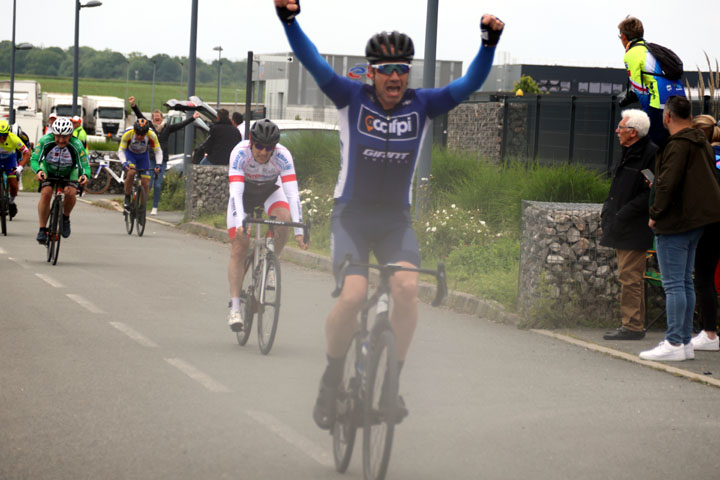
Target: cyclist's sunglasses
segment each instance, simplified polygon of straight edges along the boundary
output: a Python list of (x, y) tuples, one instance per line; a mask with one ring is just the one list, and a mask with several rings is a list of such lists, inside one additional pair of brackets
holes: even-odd
[(264, 145), (256, 143), (253, 143), (253, 146), (259, 150), (263, 150), (266, 151), (271, 152), (275, 149), (275, 145)]
[(400, 75), (407, 74), (411, 68), (411, 64), (399, 63), (394, 63), (392, 64), (387, 64), (371, 65), (371, 68), (384, 75), (392, 75), (393, 72), (396, 72)]

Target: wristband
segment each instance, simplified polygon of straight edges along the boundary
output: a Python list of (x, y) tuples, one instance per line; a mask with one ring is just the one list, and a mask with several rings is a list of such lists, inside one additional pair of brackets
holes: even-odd
[(499, 41), (501, 35), (504, 28), (500, 30), (494, 30), (490, 28), (486, 25), (482, 24), (482, 18), (480, 22), (481, 34), (482, 42), (483, 46), (490, 47), (495, 47)]
[(291, 25), (295, 21), (295, 17), (300, 13), (300, 0), (297, 0), (296, 4), (298, 8), (296, 11), (291, 11), (285, 7), (276, 7), (276, 11), (279, 18), (287, 25)]

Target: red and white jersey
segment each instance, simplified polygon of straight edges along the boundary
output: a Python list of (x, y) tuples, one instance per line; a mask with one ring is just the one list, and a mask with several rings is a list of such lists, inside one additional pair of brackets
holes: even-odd
[[(229, 189), (230, 197), (229, 214), (232, 218), (233, 225), (228, 224), (228, 228), (241, 228), (245, 215), (243, 204), (243, 197), (246, 193), (251, 195), (257, 192), (267, 191), (268, 184), (274, 184), (281, 188), (287, 201), (292, 221), (302, 223), (302, 211), (293, 159), (288, 149), (278, 143), (267, 163), (259, 163), (254, 159), (249, 139), (239, 143), (231, 152), (229, 162)], [(302, 228), (295, 228), (295, 235), (302, 235)]]

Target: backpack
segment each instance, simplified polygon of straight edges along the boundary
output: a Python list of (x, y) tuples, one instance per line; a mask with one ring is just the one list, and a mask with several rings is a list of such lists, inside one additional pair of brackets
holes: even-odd
[(680, 80), (684, 72), (683, 68), (683, 64), (679, 57), (674, 52), (668, 48), (655, 43), (645, 42), (646, 46), (648, 50), (658, 62), (663, 73), (661, 74), (652, 74), (652, 75), (662, 77), (672, 81), (676, 81)]

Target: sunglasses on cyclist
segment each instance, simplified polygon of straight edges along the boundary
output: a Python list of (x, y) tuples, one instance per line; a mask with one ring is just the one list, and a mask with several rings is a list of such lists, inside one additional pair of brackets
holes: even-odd
[(411, 68), (411, 64), (399, 63), (394, 63), (392, 64), (387, 64), (371, 65), (371, 68), (384, 75), (390, 75), (394, 72), (396, 72), (400, 75), (407, 74)]
[(264, 145), (256, 143), (253, 143), (253, 147), (254, 147), (259, 150), (264, 151), (272, 152), (275, 148), (275, 145)]

